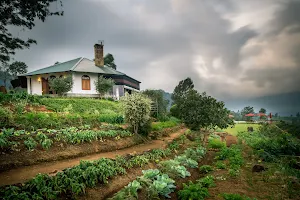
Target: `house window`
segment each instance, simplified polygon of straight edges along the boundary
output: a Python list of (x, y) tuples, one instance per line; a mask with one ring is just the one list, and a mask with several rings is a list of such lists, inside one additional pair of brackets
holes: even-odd
[(86, 75), (83, 75), (82, 78), (82, 90), (90, 90), (90, 77)]

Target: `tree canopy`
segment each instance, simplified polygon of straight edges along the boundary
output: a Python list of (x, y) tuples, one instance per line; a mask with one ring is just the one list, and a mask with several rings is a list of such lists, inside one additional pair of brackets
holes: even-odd
[(250, 106), (247, 106), (243, 108), (241, 112), (241, 114), (244, 120), (245, 118), (248, 122), (251, 118), (252, 117), (246, 117), (245, 115), (247, 114), (254, 113), (254, 108)]
[(265, 108), (261, 108), (259, 111), (259, 113), (263, 113), (266, 114), (266, 109)]
[[(215, 128), (216, 126), (220, 128), (224, 128), (228, 127), (228, 125), (234, 123), (229, 117), (230, 111), (225, 108), (224, 102), (218, 101), (214, 98), (206, 94), (205, 92), (201, 94), (197, 91), (193, 89), (194, 86), (192, 80), (189, 78), (179, 82), (181, 83), (174, 89), (173, 99), (176, 103), (176, 112), (178, 113), (179, 117), (186, 125), (188, 127), (193, 130), (197, 130), (200, 128), (206, 128), (210, 127)], [(174, 110), (174, 104), (172, 108)]]
[(2, 63), (9, 62), (11, 55), (14, 55), (16, 50), (20, 49), (29, 48), (31, 44), (37, 43), (34, 39), (30, 39), (24, 40), (20, 37), (15, 36), (9, 32), (8, 27), (15, 26), (25, 29), (32, 29), (35, 25), (37, 19), (44, 22), (48, 16), (55, 15), (63, 15), (63, 11), (56, 11), (54, 12), (50, 11), (50, 3), (57, 3), (62, 8), (62, 0), (1, 0), (0, 3), (0, 62)]
[(114, 69), (116, 70), (117, 67), (115, 63), (114, 62), (114, 58), (112, 54), (109, 53), (105, 55), (104, 60), (104, 65)]

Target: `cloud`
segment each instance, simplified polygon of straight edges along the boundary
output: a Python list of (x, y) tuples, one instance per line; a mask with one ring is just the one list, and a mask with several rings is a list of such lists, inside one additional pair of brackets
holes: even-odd
[(222, 99), (231, 99), (239, 97), (251, 97), (297, 90), (299, 65), (299, 21), (300, 5), (298, 0), (247, 0), (243, 1), (223, 0), (204, 0), (200, 1), (188, 0), (154, 0), (150, 1), (142, 0), (90, 0), (84, 1), (74, 0), (73, 2), (65, 1), (64, 6), (65, 15), (61, 17), (49, 17), (45, 23), (39, 22), (33, 30), (24, 32), (16, 32), (26, 38), (31, 37), (38, 41), (38, 45), (32, 47), (28, 50), (19, 51), (15, 59), (27, 62), (30, 70), (48, 66), (57, 61), (63, 61), (82, 56), (93, 58), (93, 44), (100, 40), (105, 40), (105, 52), (111, 52), (115, 57), (118, 69), (141, 81), (143, 89), (148, 88), (163, 89), (171, 93), (179, 81), (187, 77), (191, 77), (199, 91), (204, 91)]

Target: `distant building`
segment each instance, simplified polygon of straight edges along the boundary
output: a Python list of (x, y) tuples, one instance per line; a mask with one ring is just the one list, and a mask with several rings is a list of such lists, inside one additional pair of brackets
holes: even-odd
[(99, 95), (96, 90), (94, 83), (101, 75), (107, 78), (111, 78), (116, 82), (112, 90), (109, 95), (119, 99), (120, 96), (124, 96), (126, 92), (130, 93), (133, 91), (139, 91), (141, 82), (129, 76), (124, 73), (118, 71), (104, 65), (103, 49), (104, 45), (102, 43), (94, 45), (95, 58), (94, 61), (83, 57), (78, 58), (64, 62), (54, 64), (54, 65), (47, 67), (34, 71), (21, 75), (27, 77), (27, 90), (29, 94), (45, 95), (46, 94), (54, 94), (54, 92), (50, 89), (48, 81), (52, 78), (65, 76), (70, 75), (73, 77), (74, 84), (72, 90), (67, 93), (67, 96), (75, 96), (94, 97), (98, 97)]

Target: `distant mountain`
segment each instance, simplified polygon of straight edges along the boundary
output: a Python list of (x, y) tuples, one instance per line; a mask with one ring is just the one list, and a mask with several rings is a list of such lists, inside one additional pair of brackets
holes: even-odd
[(260, 108), (264, 108), (267, 109), (267, 113), (272, 112), (273, 114), (277, 113), (282, 116), (289, 116), (291, 115), (295, 116), (297, 112), (300, 112), (300, 92), (292, 92), (294, 93), (290, 93), (274, 95), (260, 97), (248, 99), (244, 99), (226, 100), (224, 101), (227, 108), (234, 111), (241, 110), (246, 106), (253, 106), (255, 110), (255, 112), (258, 112)]

